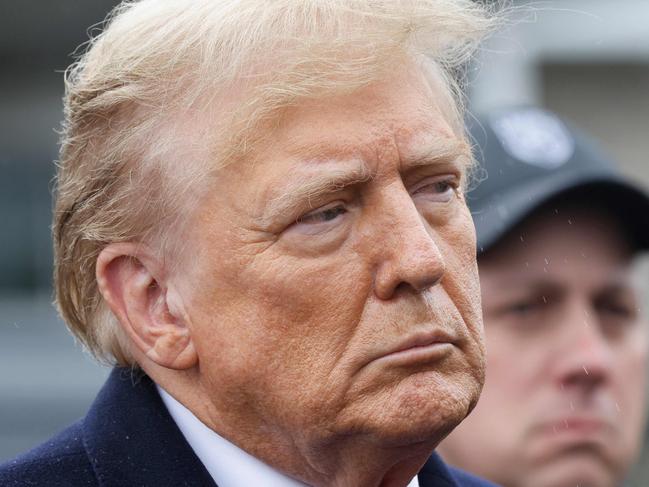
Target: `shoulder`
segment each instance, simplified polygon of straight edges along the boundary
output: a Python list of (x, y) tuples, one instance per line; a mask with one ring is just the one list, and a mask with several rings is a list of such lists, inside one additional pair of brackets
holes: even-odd
[(458, 469), (445, 464), (440, 456), (434, 452), (419, 473), (420, 487), (499, 487), (494, 484)]
[(497, 485), (485, 480), (453, 467), (448, 466), (448, 468), (452, 476), (456, 482), (458, 486), (465, 487), (498, 487)]
[(17, 457), (9, 462), (0, 465), (0, 483), (3, 487), (34, 486), (48, 486), (55, 485), (63, 487), (70, 486), (91, 486), (96, 485), (96, 480), (83, 443), (81, 422), (77, 422), (34, 449)]

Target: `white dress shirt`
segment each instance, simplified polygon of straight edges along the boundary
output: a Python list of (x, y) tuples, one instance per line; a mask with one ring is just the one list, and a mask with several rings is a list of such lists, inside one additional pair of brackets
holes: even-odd
[[(285, 475), (254, 457), (219, 435), (204, 424), (190, 411), (159, 386), (156, 387), (172, 418), (196, 455), (219, 487), (263, 486), (268, 487), (309, 487), (305, 484)], [(420, 487), (416, 475), (406, 487)]]

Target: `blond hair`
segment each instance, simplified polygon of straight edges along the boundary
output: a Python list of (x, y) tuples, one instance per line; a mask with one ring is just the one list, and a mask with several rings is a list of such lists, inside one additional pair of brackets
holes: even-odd
[[(461, 126), (461, 93), (455, 77), (491, 24), (490, 13), (472, 0), (142, 0), (121, 3), (110, 15), (101, 34), (92, 39), (66, 76), (65, 115), (58, 170), (54, 222), (56, 304), (72, 332), (99, 360), (127, 365), (133, 362), (119, 328), (99, 293), (95, 275), (96, 257), (108, 243), (124, 241), (156, 242), (158, 248), (164, 247), (166, 230), (181, 231), (180, 217), (190, 211), (207, 173), (232, 160), (252, 146), (257, 127), (280, 108), (327, 93), (358, 89), (403, 59), (418, 60), (440, 71), (454, 100), (455, 118)], [(246, 90), (238, 105), (228, 102), (229, 93), (242, 87)], [(201, 113), (210, 125), (195, 122)]]

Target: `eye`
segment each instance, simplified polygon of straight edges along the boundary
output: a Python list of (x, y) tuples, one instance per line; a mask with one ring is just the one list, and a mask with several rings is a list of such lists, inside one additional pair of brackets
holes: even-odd
[(618, 333), (619, 334), (628, 329), (638, 322), (637, 302), (632, 297), (612, 296), (602, 296), (596, 300), (594, 304), (603, 328), (612, 334)]
[(555, 304), (553, 299), (544, 295), (532, 295), (511, 300), (502, 304), (498, 309), (498, 314), (504, 318), (509, 319), (518, 326), (528, 326), (534, 323), (539, 323), (544, 321), (552, 311), (552, 308)]
[(608, 303), (600, 303), (598, 307), (598, 311), (603, 314), (622, 319), (627, 319), (631, 320), (635, 318), (635, 309), (632, 308), (624, 304), (620, 304), (612, 302)]
[(506, 308), (505, 310), (507, 314), (522, 317), (526, 317), (531, 315), (536, 312), (540, 312), (543, 308), (543, 303), (536, 301), (529, 300), (531, 301), (522, 301), (513, 303)]
[(295, 223), (302, 224), (311, 225), (331, 222), (337, 219), (341, 215), (345, 214), (347, 211), (345, 207), (340, 204), (335, 204), (337, 205), (317, 209), (302, 216), (297, 219)]
[(413, 196), (421, 196), (431, 201), (440, 202), (448, 202), (455, 195), (458, 188), (458, 184), (455, 177), (451, 176), (447, 176), (442, 178), (430, 178), (423, 181), (414, 188)]

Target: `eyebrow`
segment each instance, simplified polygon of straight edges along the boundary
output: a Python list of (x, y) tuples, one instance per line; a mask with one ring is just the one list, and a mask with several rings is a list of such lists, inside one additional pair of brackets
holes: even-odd
[[(263, 226), (267, 226), (273, 222), (277, 216), (295, 212), (303, 207), (305, 202), (308, 209), (312, 209), (311, 201), (327, 194), (370, 181), (375, 175), (366, 162), (359, 158), (353, 157), (348, 159), (322, 158), (321, 148), (316, 146), (308, 149), (296, 151), (307, 163), (316, 167), (328, 166), (332, 168), (315, 174), (309, 174), (295, 177), (292, 181), (289, 188), (282, 194), (271, 199), (264, 208), (263, 214), (258, 220)], [(436, 138), (421, 145), (422, 149), (411, 150), (407, 156), (401, 159), (402, 166), (401, 170), (406, 171), (418, 167), (431, 165), (443, 162), (455, 162), (462, 158), (470, 158), (470, 152), (469, 145), (462, 139), (444, 139)]]
[(470, 145), (465, 140), (456, 138), (446, 139), (437, 138), (428, 141), (419, 148), (413, 148), (407, 156), (401, 158), (402, 166), (402, 170), (444, 162), (455, 162), (459, 160), (466, 159), (467, 163), (472, 160)]
[[(554, 279), (548, 278), (542, 275), (527, 278), (516, 273), (511, 273), (506, 278), (499, 280), (496, 284), (498, 288), (504, 291), (518, 291), (522, 293), (530, 292), (545, 294), (557, 294), (564, 293), (571, 288), (570, 282), (569, 284), (560, 279)], [(630, 276), (621, 272), (611, 276), (604, 282), (592, 290), (596, 294), (607, 292), (624, 292), (628, 290), (636, 290), (635, 284)]]
[[(264, 210), (263, 215), (260, 219), (262, 223), (270, 223), (276, 216), (294, 212), (296, 208), (303, 206), (307, 201), (307, 207), (311, 207), (311, 201), (325, 194), (341, 190), (347, 187), (363, 183), (372, 179), (373, 175), (370, 169), (365, 162), (357, 159), (349, 161), (314, 161), (313, 165), (327, 165), (334, 164), (338, 167), (313, 175), (296, 176), (292, 181), (288, 191), (270, 200)], [(346, 163), (347, 167), (340, 167)]]

